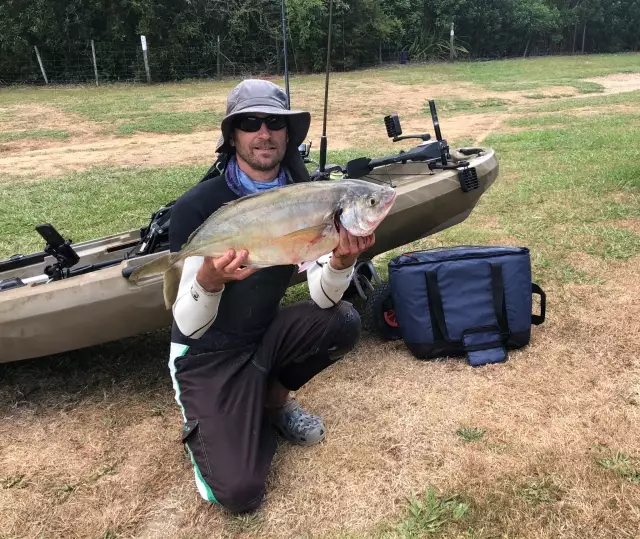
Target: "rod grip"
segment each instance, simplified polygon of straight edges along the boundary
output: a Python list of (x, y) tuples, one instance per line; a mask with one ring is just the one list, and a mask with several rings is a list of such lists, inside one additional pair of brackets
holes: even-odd
[(326, 159), (327, 149), (327, 137), (323, 135), (320, 142), (320, 149), (319, 168), (320, 172), (324, 172), (325, 170)]

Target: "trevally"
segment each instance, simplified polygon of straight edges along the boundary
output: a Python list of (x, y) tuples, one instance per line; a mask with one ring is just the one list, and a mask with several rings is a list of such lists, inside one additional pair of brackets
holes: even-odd
[(183, 260), (192, 256), (220, 257), (230, 249), (249, 251), (245, 266), (260, 267), (295, 264), (303, 271), (318, 258), (333, 251), (339, 244), (337, 221), (354, 236), (366, 236), (372, 234), (389, 212), (396, 198), (396, 191), (388, 186), (375, 184), (362, 180), (348, 179), (300, 183), (272, 189), (249, 195), (225, 204), (210, 216), (190, 236), (179, 252), (167, 254), (134, 270), (129, 278), (134, 284), (163, 272), (163, 296), (168, 310), (176, 300)]

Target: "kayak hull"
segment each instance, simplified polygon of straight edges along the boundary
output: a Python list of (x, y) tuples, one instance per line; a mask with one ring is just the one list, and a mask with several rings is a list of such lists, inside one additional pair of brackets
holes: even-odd
[[(0, 364), (50, 355), (113, 341), (169, 326), (172, 312), (164, 307), (161, 275), (153, 277), (140, 287), (130, 282), (122, 274), (124, 268), (137, 266), (163, 255), (164, 251), (121, 261), (124, 252), (133, 248), (140, 239), (140, 229), (72, 245), (81, 258), (77, 266), (115, 261), (114, 265), (69, 278), (43, 284), (33, 284), (0, 292)], [(465, 220), (498, 175), (498, 162), (493, 150), (485, 147), (481, 156), (467, 158), (477, 172), (479, 188), (468, 192), (461, 189), (457, 170), (441, 170), (431, 173), (426, 165), (419, 163), (394, 164), (379, 168), (365, 178), (371, 181), (392, 183), (397, 191), (396, 201), (391, 211), (376, 231), (376, 241), (373, 247), (362, 255), (361, 259), (369, 259), (455, 225)], [(44, 267), (56, 261), (48, 256), (42, 262), (0, 273), (0, 279), (18, 277), (24, 280), (44, 274)], [(306, 280), (306, 273), (296, 273), (290, 284), (294, 285)]]

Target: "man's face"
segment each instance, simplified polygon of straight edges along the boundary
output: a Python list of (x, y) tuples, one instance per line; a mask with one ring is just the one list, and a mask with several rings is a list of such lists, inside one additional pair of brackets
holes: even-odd
[[(235, 123), (235, 127), (233, 137), (237, 155), (249, 164), (254, 169), (265, 172), (272, 170), (281, 162), (286, 152), (287, 132), (285, 118), (257, 113), (245, 116), (244, 123), (238, 119)], [(250, 131), (258, 126), (254, 118), (268, 118), (276, 118), (270, 128), (263, 121), (257, 131)]]

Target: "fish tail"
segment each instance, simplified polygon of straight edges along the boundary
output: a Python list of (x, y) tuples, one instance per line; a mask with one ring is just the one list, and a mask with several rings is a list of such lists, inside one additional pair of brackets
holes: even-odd
[(164, 273), (174, 262), (174, 256), (171, 254), (165, 254), (152, 261), (139, 266), (133, 271), (129, 277), (129, 281), (137, 284), (141, 281), (152, 276)]
[(164, 272), (163, 293), (166, 310), (171, 309), (177, 297), (180, 282), (182, 274), (182, 265), (176, 264), (168, 267)]

